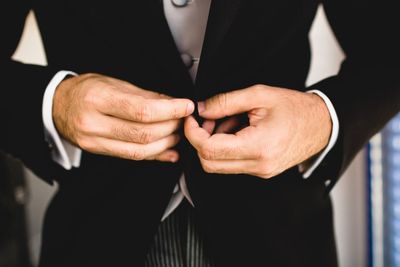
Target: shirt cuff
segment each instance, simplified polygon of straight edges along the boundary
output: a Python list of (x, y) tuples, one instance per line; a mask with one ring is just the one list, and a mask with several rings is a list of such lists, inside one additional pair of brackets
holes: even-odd
[(57, 87), (68, 75), (77, 76), (74, 72), (61, 70), (52, 79), (48, 85), (45, 91), (43, 99), (42, 108), (42, 117), (44, 126), (45, 138), (49, 145), (53, 149), (51, 150), (53, 160), (59, 164), (64, 168), (69, 171), (73, 167), (79, 167), (80, 165), (82, 150), (68, 142), (60, 136), (55, 127), (52, 114), (53, 106), (53, 100), (55, 92)]
[[(308, 166), (309, 166), (303, 173), (303, 178), (306, 179), (310, 177), (315, 170), (321, 163), (336, 143), (338, 138), (339, 132), (339, 122), (337, 114), (333, 105), (329, 98), (323, 93), (321, 91), (317, 90), (311, 90), (306, 92), (311, 93), (313, 93), (317, 95), (322, 98), (325, 103), (330, 115), (332, 123), (332, 130), (329, 142), (325, 149), (318, 155), (316, 159), (313, 160)], [(300, 168), (303, 166), (299, 166)]]

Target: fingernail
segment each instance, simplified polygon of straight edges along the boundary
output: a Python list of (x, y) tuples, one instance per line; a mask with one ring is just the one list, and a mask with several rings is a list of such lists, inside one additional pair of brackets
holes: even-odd
[(199, 114), (203, 113), (205, 110), (205, 103), (203, 102), (198, 102), (197, 105), (197, 107)]
[(171, 156), (170, 157), (170, 162), (175, 163), (178, 161), (178, 156), (177, 155), (173, 155)]
[(188, 115), (192, 114), (194, 110), (194, 108), (195, 108), (193, 103), (191, 101), (187, 106), (187, 111), (186, 111)]

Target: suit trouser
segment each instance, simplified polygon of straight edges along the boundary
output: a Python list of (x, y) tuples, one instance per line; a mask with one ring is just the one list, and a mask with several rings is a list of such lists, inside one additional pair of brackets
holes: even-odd
[(212, 267), (213, 265), (204, 248), (203, 236), (201, 230), (196, 222), (196, 217), (193, 209), (185, 199), (172, 214), (161, 223), (155, 236), (147, 257), (145, 267)]

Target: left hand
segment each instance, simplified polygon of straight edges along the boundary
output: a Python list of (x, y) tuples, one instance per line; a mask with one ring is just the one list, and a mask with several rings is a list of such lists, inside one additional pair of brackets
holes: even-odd
[[(184, 127), (185, 135), (198, 152), (201, 163), (205, 171), (210, 173), (231, 174), (248, 174), (267, 179), (275, 176), (294, 166), (304, 162), (320, 152), (328, 144), (332, 128), (330, 114), (323, 100), (315, 94), (262, 85), (256, 85), (251, 87), (217, 95), (199, 104), (199, 110), (200, 116), (207, 119), (201, 128), (193, 116), (186, 117)], [(250, 125), (231, 134), (230, 129), (237, 126), (234, 118), (239, 114), (247, 113)], [(214, 133), (215, 121), (226, 117), (231, 117), (225, 122)]]

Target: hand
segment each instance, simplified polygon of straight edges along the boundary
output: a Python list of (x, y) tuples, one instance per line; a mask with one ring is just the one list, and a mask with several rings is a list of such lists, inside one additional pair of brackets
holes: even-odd
[[(318, 95), (262, 85), (258, 85), (245, 89), (217, 95), (199, 104), (199, 115), (206, 120), (201, 128), (192, 116), (185, 119), (184, 130), (186, 136), (190, 143), (196, 148), (202, 165), (205, 171), (210, 173), (233, 174), (248, 174), (267, 179), (277, 175), (292, 167), (309, 159), (321, 151), (328, 143), (332, 126), (329, 112), (323, 100)], [(231, 129), (238, 126), (237, 119), (230, 116), (246, 113), (248, 117), (248, 126), (243, 128), (236, 132), (230, 133)], [(226, 117), (230, 118), (220, 125), (214, 134), (215, 120)]]
[(64, 80), (58, 87), (54, 96), (53, 117), (57, 130), (67, 140), (83, 149), (92, 153), (100, 154), (134, 160), (156, 160), (170, 162), (176, 162), (179, 157), (178, 152), (172, 149), (178, 143), (180, 138), (177, 133), (183, 118), (191, 114), (195, 108), (193, 102), (187, 99), (174, 99), (158, 93), (144, 90), (124, 81), (96, 74), (86, 74)]

